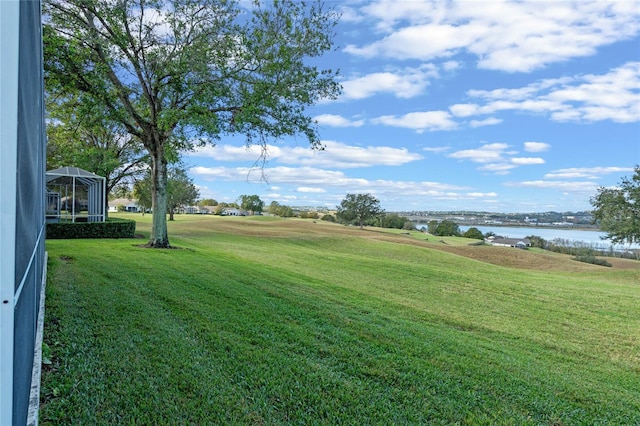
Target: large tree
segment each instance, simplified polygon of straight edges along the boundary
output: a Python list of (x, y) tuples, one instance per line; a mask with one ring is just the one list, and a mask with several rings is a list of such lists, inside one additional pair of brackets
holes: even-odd
[(607, 237), (614, 243), (640, 243), (640, 165), (636, 165), (634, 169), (634, 175), (630, 178), (624, 177), (616, 188), (608, 188), (602, 187), (598, 189), (597, 195), (591, 198), (590, 202), (594, 208), (593, 214), (601, 229), (607, 232)]
[(149, 247), (169, 247), (165, 212), (167, 208), (167, 159), (178, 152), (229, 134), (241, 133), (247, 137), (247, 144), (258, 143), (265, 146), (270, 139), (299, 135), (305, 136), (312, 147), (320, 147), (317, 125), (306, 112), (307, 107), (324, 98), (335, 98), (340, 90), (335, 71), (317, 68), (311, 61), (331, 48), (338, 15), (318, 1), (279, 0), (246, 2), (229, 0), (44, 0), (45, 83), (48, 93), (62, 100), (69, 93), (78, 93), (81, 99), (100, 108), (110, 120), (120, 123), (130, 135), (140, 141), (149, 153), (153, 180), (153, 221)]
[(353, 222), (358, 224), (361, 229), (363, 228), (366, 221), (375, 217), (383, 213), (384, 211), (380, 206), (379, 200), (371, 194), (347, 194), (345, 198), (337, 208), (337, 216), (347, 222)]
[(248, 211), (253, 215), (256, 213), (262, 213), (264, 206), (264, 201), (262, 201), (258, 195), (241, 195), (239, 198), (239, 204), (242, 209)]

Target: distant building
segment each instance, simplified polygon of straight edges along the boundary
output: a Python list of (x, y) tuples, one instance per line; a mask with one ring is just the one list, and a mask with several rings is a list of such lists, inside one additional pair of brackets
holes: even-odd
[(531, 241), (527, 238), (509, 238), (498, 236), (491, 236), (485, 239), (485, 243), (495, 246), (499, 246), (519, 248), (525, 249), (523, 248), (531, 247)]
[(124, 211), (131, 212), (142, 212), (143, 208), (137, 204), (138, 203), (134, 200), (123, 198), (119, 198), (109, 201), (109, 206), (108, 211), (111, 212), (118, 212), (121, 205)]
[(208, 208), (194, 205), (192, 206), (184, 206), (180, 208), (180, 212), (182, 213), (189, 214), (210, 214), (212, 213)]
[(247, 214), (242, 211), (238, 209), (234, 208), (225, 208), (221, 213), (221, 215), (226, 216), (244, 216)]

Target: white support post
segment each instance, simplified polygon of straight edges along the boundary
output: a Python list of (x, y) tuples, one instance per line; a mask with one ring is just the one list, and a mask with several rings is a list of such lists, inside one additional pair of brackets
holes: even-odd
[[(72, 178), (72, 222), (75, 223), (76, 219), (75, 205), (76, 203), (76, 180), (75, 176), (73, 177)], [(68, 205), (68, 197), (67, 199), (67, 207)]]
[(105, 222), (106, 220), (106, 208), (107, 210), (106, 201), (107, 197), (106, 190), (106, 178), (102, 178), (102, 192), (100, 195), (100, 202), (102, 206), (102, 220), (100, 221)]

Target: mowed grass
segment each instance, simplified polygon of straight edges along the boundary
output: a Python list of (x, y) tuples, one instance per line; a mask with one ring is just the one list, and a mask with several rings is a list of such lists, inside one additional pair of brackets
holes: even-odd
[[(52, 363), (44, 370), (40, 419), (42, 424), (552, 424), (640, 424), (640, 268), (602, 268), (544, 254), (502, 249), (503, 264), (522, 263), (525, 268), (499, 266), (491, 247), (447, 247), (457, 253), (442, 252), (441, 246), (411, 235), (398, 235), (307, 220), (197, 216), (178, 216), (169, 226), (170, 240), (179, 250), (152, 250), (139, 247), (146, 240), (48, 240), (49, 264), (45, 333)], [(148, 237), (150, 216), (129, 215), (139, 220), (138, 231)], [(547, 267), (530, 268), (531, 264), (547, 261)]]

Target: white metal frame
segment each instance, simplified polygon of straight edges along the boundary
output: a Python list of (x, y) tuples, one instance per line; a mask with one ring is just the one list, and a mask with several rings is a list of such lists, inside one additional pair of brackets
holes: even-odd
[(13, 424), (13, 367), (14, 343), (15, 274), (16, 210), (17, 130), (19, 41), (20, 1), (0, 1), (0, 65), (0, 114), (0, 201), (0, 251), (2, 255), (0, 259), (0, 424)]
[[(72, 222), (76, 222), (75, 200), (76, 202), (76, 185), (81, 185), (87, 188), (88, 214), (88, 220), (91, 222), (102, 222), (106, 220), (106, 207), (105, 203), (106, 183), (106, 178), (76, 167), (64, 167), (59, 169), (47, 171), (46, 175), (47, 185), (49, 187), (59, 185), (58, 193), (62, 194), (60, 190), (64, 185), (66, 191), (68, 184), (57, 184), (56, 180), (63, 177), (72, 178), (72, 207), (71, 218)], [(62, 216), (59, 206), (57, 217), (59, 220)], [(67, 207), (68, 205), (68, 193), (64, 192), (67, 199)], [(49, 218), (54, 217), (49, 214)]]

